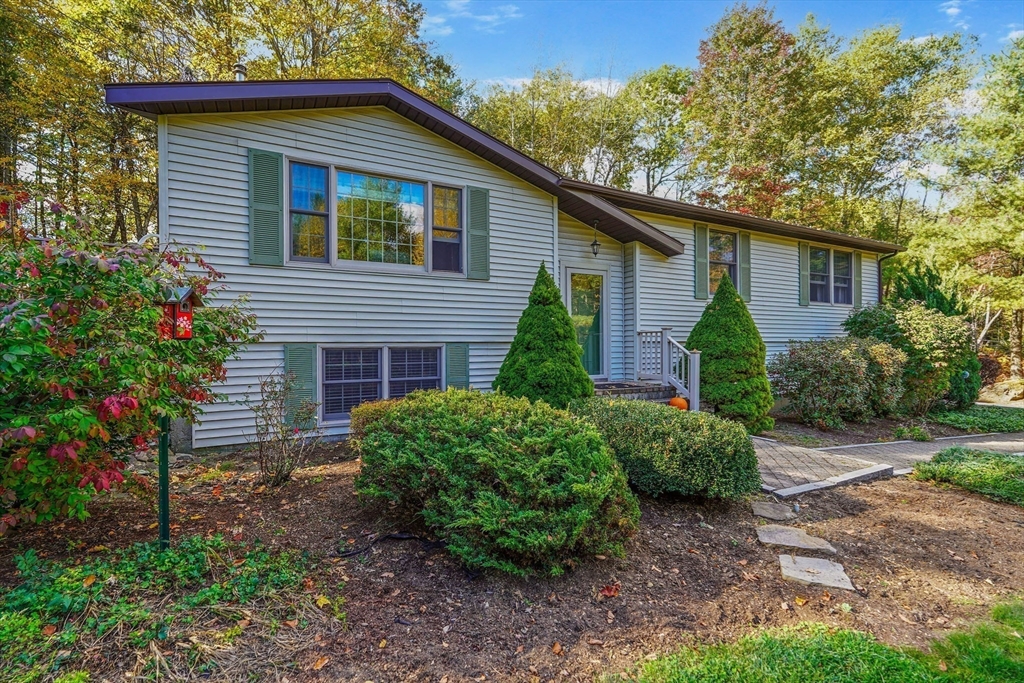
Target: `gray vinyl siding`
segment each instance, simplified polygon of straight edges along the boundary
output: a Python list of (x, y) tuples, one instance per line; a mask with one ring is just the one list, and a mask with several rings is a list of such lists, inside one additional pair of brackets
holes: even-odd
[(624, 306), (623, 325), (623, 380), (635, 380), (637, 373), (635, 358), (637, 338), (636, 299), (637, 295), (636, 280), (636, 263), (638, 242), (631, 242), (623, 245), (622, 255), (623, 269), (623, 302)]
[[(844, 335), (841, 325), (853, 306), (824, 304), (799, 305), (798, 251), (797, 241), (758, 233), (751, 233), (751, 301), (747, 304), (768, 349), (769, 355), (785, 350), (788, 341)], [(684, 243), (687, 251), (682, 256), (667, 258), (644, 245), (639, 245), (638, 283), (639, 301), (638, 330), (652, 330), (667, 326), (673, 327), (672, 335), (683, 342), (700, 317), (707, 301), (694, 299), (694, 232), (692, 223), (652, 214), (636, 214), (642, 219)], [(862, 264), (863, 305), (870, 305), (877, 301), (877, 271), (875, 254), (863, 253)]]
[(598, 256), (593, 255), (591, 245), (594, 239), (594, 229), (560, 212), (558, 229), (559, 273), (558, 280), (563, 290), (566, 285), (564, 275), (567, 268), (590, 269), (607, 272), (609, 301), (608, 300), (610, 344), (609, 353), (609, 380), (622, 380), (625, 376), (624, 339), (624, 307), (623, 244), (601, 233), (597, 236), (601, 245)]
[[(489, 388), (513, 336), (541, 260), (551, 269), (553, 252), (552, 197), (382, 107), (256, 114), (167, 116), (167, 188), (167, 237), (176, 242), (205, 245), (204, 258), (224, 274), (229, 297), (248, 293), (266, 339), (229, 364), (225, 403), (211, 406), (195, 431), (195, 447), (227, 445), (241, 442), (252, 423), (249, 411), (239, 403), (247, 390), (255, 393), (256, 378), (273, 373), (283, 363), (283, 343), (304, 343), (355, 345), (470, 343), (470, 382), (478, 388)], [(471, 185), (490, 189), (491, 280), (471, 281), (459, 276), (350, 270), (319, 264), (292, 264), (277, 268), (249, 264), (247, 151), (249, 147), (280, 152), (294, 158), (334, 164), (344, 168), (463, 187)], [(327, 429), (330, 434), (345, 434), (345, 426), (336, 423)]]

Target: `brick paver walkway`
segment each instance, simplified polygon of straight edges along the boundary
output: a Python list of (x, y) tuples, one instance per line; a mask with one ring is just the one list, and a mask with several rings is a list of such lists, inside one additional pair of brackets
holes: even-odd
[(857, 473), (853, 476), (877, 476), (869, 469), (883, 465), (892, 466), (897, 474), (905, 473), (918, 461), (928, 460), (940, 451), (953, 446), (961, 445), (983, 450), (1009, 453), (1024, 452), (1024, 433), (942, 438), (927, 442), (897, 442), (810, 449), (761, 438), (752, 437), (764, 488), (770, 491), (781, 491), (783, 496), (791, 489)]
[(821, 481), (869, 467), (877, 463), (877, 461), (862, 459), (854, 454), (834, 453), (827, 453), (820, 450), (804, 448), (762, 438), (754, 437), (753, 440), (763, 483), (765, 487), (773, 491)]
[(1024, 452), (1024, 433), (1003, 434), (942, 438), (927, 442), (900, 442), (826, 448), (819, 449), (823, 452), (893, 465), (897, 470), (911, 468), (919, 461), (928, 460), (940, 451), (953, 446), (963, 445), (978, 449), (1005, 453)]

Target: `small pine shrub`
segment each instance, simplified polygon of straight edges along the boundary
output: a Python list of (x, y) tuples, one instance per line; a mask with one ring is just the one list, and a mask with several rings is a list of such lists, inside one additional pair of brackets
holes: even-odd
[(355, 487), (360, 494), (389, 501), (421, 516), (427, 527), (446, 542), (448, 550), (470, 568), (496, 569), (518, 575), (541, 573), (558, 575), (581, 559), (596, 554), (623, 555), (623, 541), (635, 532), (639, 517), (638, 503), (628, 488), (626, 479), (596, 427), (541, 402), (494, 393), (452, 390), (413, 393), (381, 410), (379, 404), (353, 409), (353, 420), (359, 424), (359, 438), (353, 443), (363, 462)]
[(950, 384), (944, 400), (950, 408), (957, 410), (964, 410), (975, 404), (979, 397), (982, 384), (981, 370), (982, 364), (979, 358), (973, 351), (969, 351), (958, 364), (954, 367), (950, 377)]
[(564, 409), (571, 400), (593, 396), (594, 385), (582, 363), (582, 348), (578, 342), (576, 332), (557, 285), (542, 263), (529, 298), (529, 302), (518, 323), (516, 335), (493, 384), (493, 388), (511, 396), (524, 397), (533, 401), (542, 400), (556, 408)]
[(961, 316), (948, 316), (914, 302), (904, 302), (897, 304), (884, 303), (854, 311), (842, 325), (851, 335), (862, 338), (875, 338), (903, 351), (907, 356), (904, 372), (905, 393), (902, 402), (902, 409), (913, 415), (924, 415), (939, 402), (950, 387), (951, 375), (962, 370), (963, 360), (970, 349), (971, 337), (966, 321)]
[(738, 499), (760, 490), (761, 481), (754, 448), (743, 426), (707, 413), (684, 411), (663, 404), (630, 400), (610, 400), (597, 397), (572, 403), (570, 411), (595, 425), (601, 431), (634, 487), (652, 497), (666, 492), (711, 498)]
[(702, 404), (713, 407), (718, 415), (743, 423), (751, 434), (773, 429), (774, 421), (768, 414), (774, 404), (765, 368), (766, 347), (748, 310), (729, 278), (725, 275), (720, 282), (714, 297), (706, 307), (700, 319), (691, 331), (686, 343), (688, 349), (700, 351), (700, 396)]
[(875, 415), (884, 416), (896, 411), (903, 393), (903, 367), (907, 355), (883, 342), (847, 337), (841, 338), (791, 342), (787, 351), (773, 356), (768, 365), (768, 372), (775, 397), (786, 400), (785, 410), (806, 424), (822, 429), (843, 429), (847, 421), (865, 421)]

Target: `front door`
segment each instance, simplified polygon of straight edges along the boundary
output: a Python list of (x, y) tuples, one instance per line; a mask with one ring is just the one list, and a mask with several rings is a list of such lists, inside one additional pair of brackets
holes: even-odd
[(568, 308), (576, 333), (577, 339), (583, 349), (582, 362), (588, 373), (595, 377), (606, 376), (605, 337), (606, 302), (605, 297), (605, 274), (597, 272), (576, 270), (569, 268), (567, 274), (569, 295)]

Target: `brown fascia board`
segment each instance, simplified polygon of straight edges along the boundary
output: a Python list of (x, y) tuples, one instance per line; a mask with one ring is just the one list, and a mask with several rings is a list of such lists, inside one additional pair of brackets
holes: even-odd
[(153, 119), (161, 115), (255, 112), (264, 111), (367, 106), (383, 106), (558, 198), (560, 210), (588, 225), (598, 219), (602, 232), (622, 242), (638, 241), (667, 256), (682, 254), (683, 245), (672, 237), (615, 206), (586, 192), (578, 193), (561, 185), (562, 177), (556, 172), (394, 81), (387, 79), (359, 80), (240, 81), (106, 84), (106, 102), (112, 106)]
[(561, 183), (564, 188), (593, 193), (624, 209), (641, 212), (671, 216), (698, 222), (703, 222), (806, 241), (822, 243), (876, 253), (893, 253), (905, 251), (905, 246), (864, 238), (726, 211), (708, 208), (672, 200), (564, 178)]

